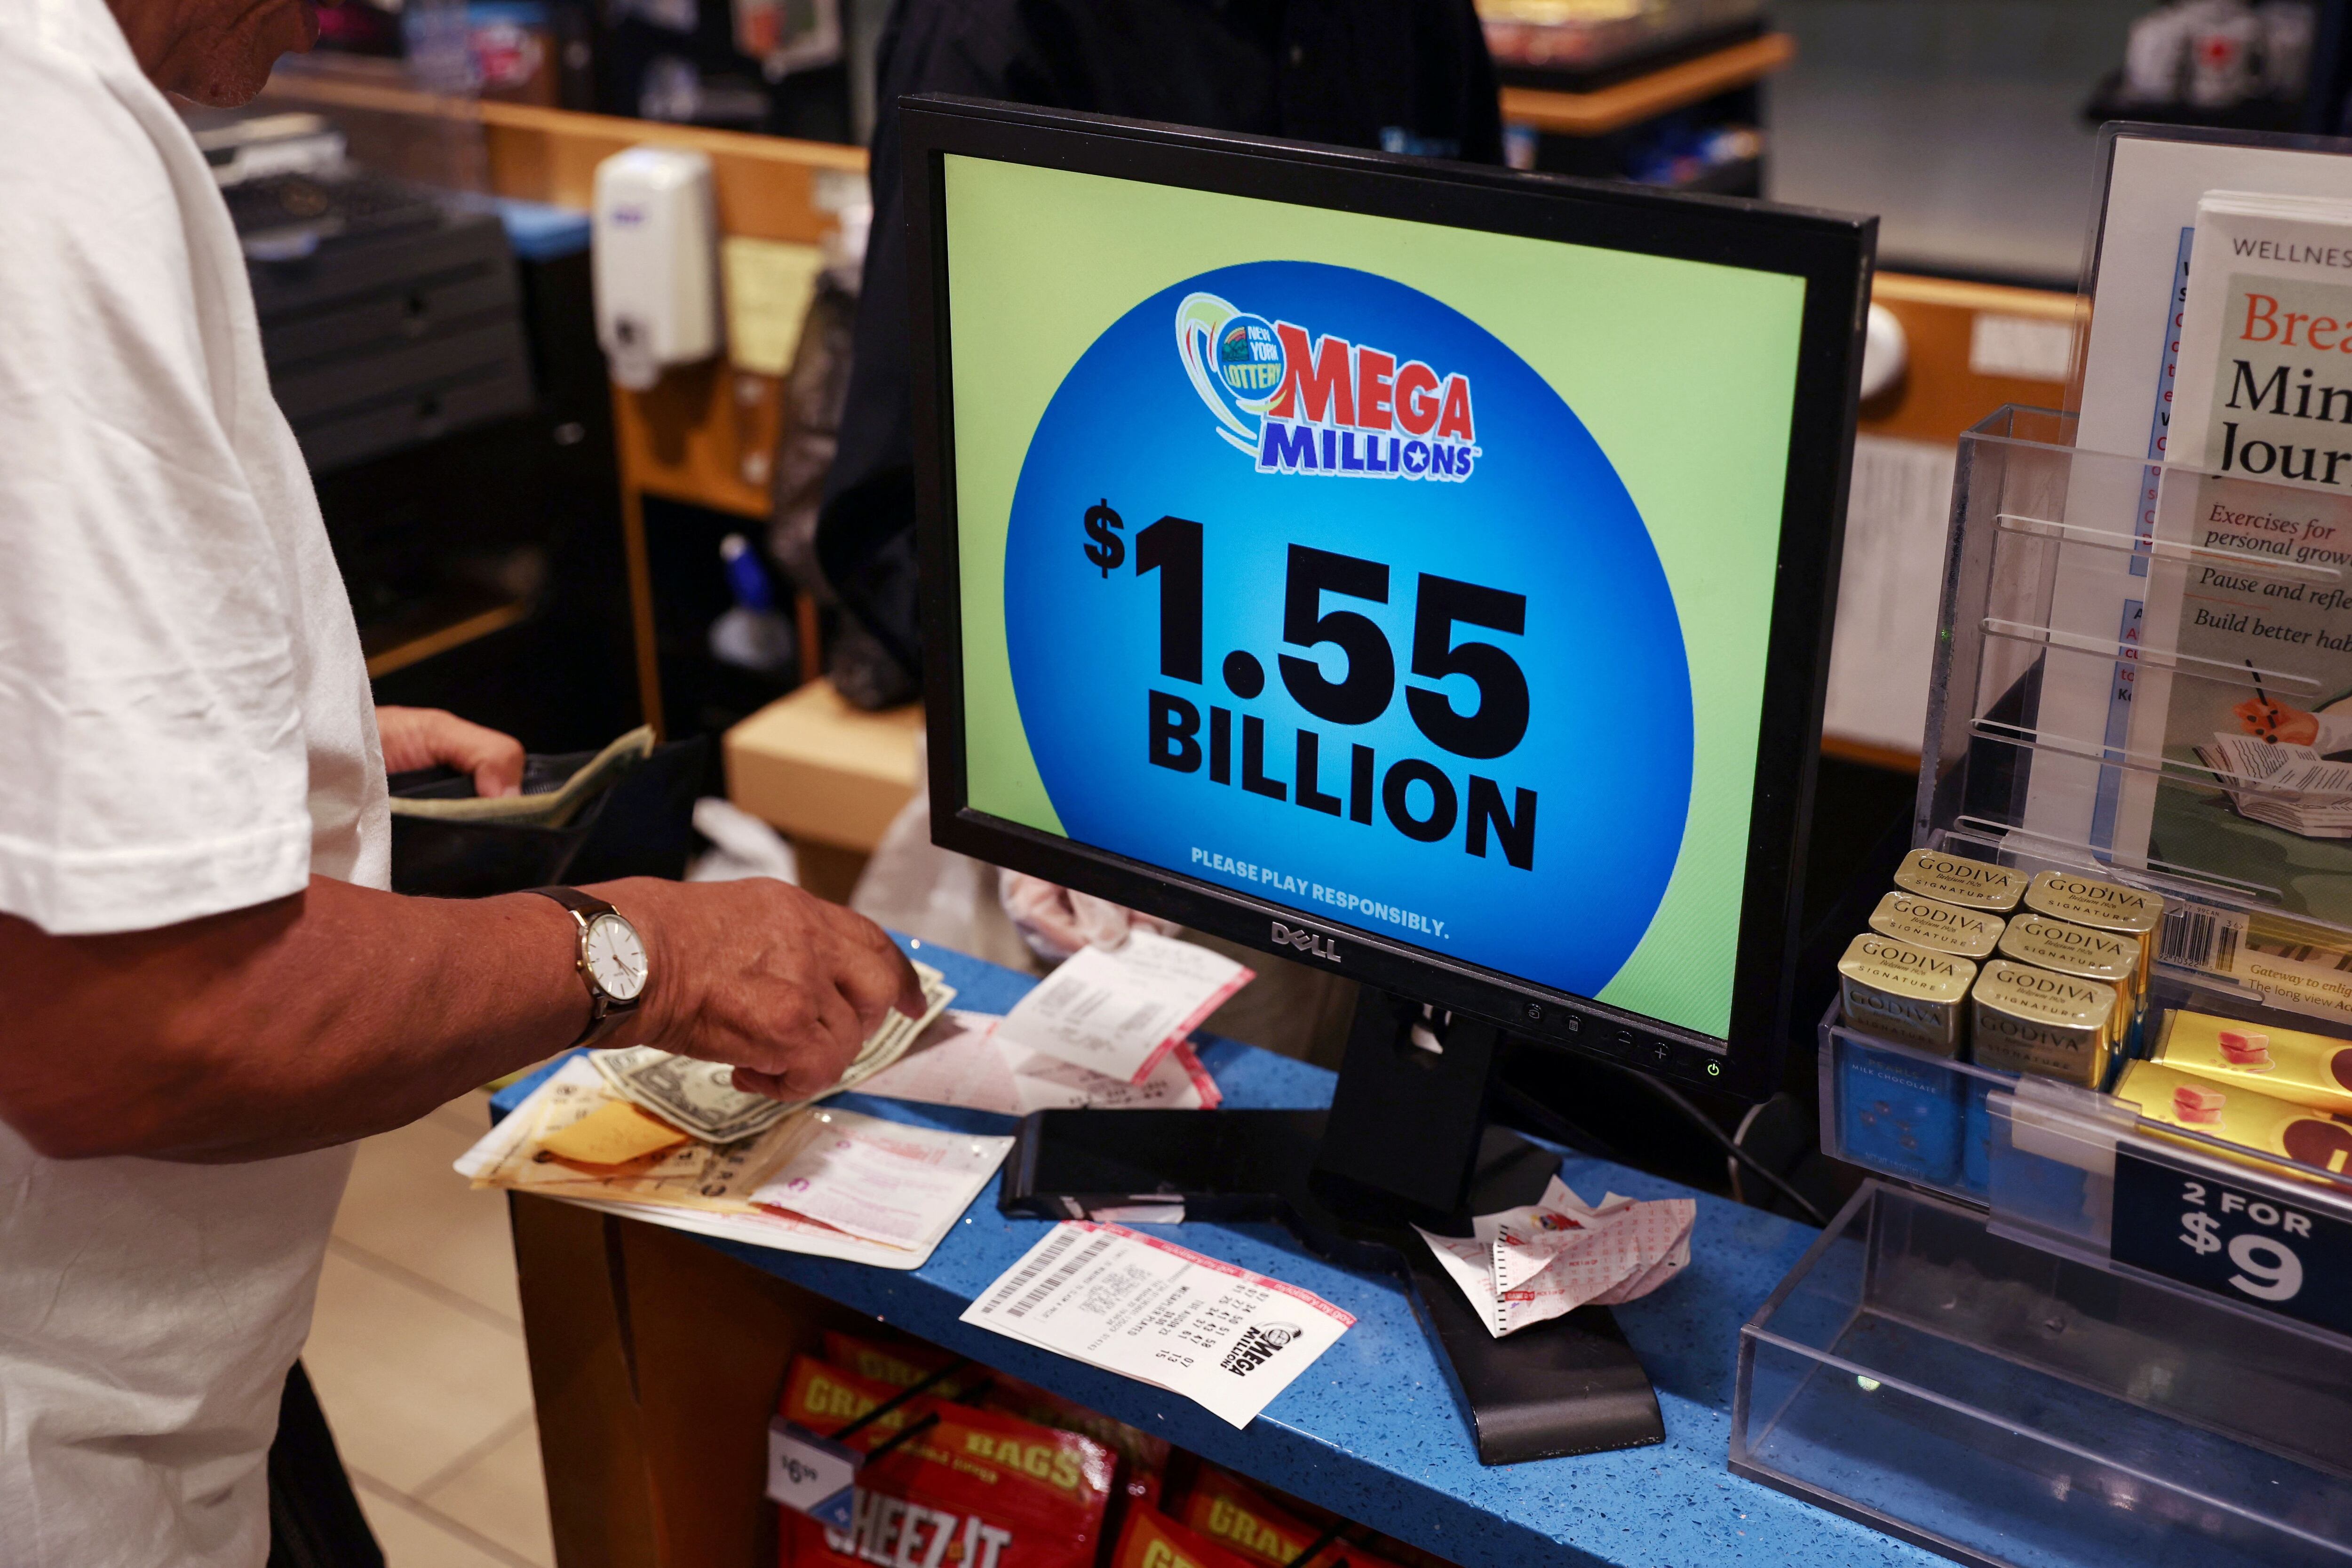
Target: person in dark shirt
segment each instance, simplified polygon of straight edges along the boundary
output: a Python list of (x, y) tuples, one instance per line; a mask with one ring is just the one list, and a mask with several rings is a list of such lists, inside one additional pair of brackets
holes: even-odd
[(1218, 130), (1492, 163), (1503, 161), (1497, 87), (1473, 0), (900, 0), (880, 42), (877, 119), (871, 155), (874, 220), (855, 330), (853, 365), (816, 538), (822, 571), (862, 630), (836, 650), (835, 679), (852, 702), (875, 709), (919, 695), (921, 663), (914, 535), (908, 262), (904, 236), (898, 100), (911, 93), (945, 92)]

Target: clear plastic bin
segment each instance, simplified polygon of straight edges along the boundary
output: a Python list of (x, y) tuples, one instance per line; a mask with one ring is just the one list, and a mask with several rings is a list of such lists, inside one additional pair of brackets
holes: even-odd
[(1990, 1202), (1990, 1122), (1986, 1105), (1990, 1093), (2014, 1087), (2016, 1075), (1940, 1056), (1864, 1033), (1845, 1024), (1835, 1002), (1819, 1025), (1818, 1070), (1823, 1152), (1884, 1176), (1930, 1188), (1980, 1205)]
[[(2352, 841), (2337, 820), (2344, 795), (2296, 788), (2276, 764), (2296, 751), (2265, 746), (2245, 730), (2239, 704), (2274, 703), (2298, 713), (2352, 715), (2352, 511), (2339, 496), (2075, 449), (2072, 417), (2013, 405), (1984, 420), (1961, 438), (1913, 841), (2029, 870), (2065, 868), (2158, 891), (2169, 904), (2158, 954), (2177, 975), (2248, 1005), (2281, 1008), (2352, 1031)], [(2242, 763), (2218, 750), (2225, 739), (2253, 747)]]
[(2206, 1568), (2288, 1568), (2352, 1563), (2352, 1342), (2214, 1298), (2074, 1260), (1995, 1233), (1985, 1214), (1930, 1195), (1869, 1182), (1741, 1332), (1730, 1458), (1734, 1471), (1966, 1563), (2048, 1568), (2128, 1563)]

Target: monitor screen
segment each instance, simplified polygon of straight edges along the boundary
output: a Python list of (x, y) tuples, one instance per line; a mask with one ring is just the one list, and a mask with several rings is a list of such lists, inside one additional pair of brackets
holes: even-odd
[[(1113, 148), (1100, 163), (959, 143), (946, 110), (915, 159), (929, 260), (936, 508), (952, 537), (925, 562), (936, 602), (930, 663), (954, 666), (953, 700), (947, 815), (1264, 913), (1234, 934), (1346, 968), (1363, 942), (1528, 995), (1583, 1000), (1704, 1047), (1732, 1037), (1746, 925), (1786, 921), (1790, 822), (1774, 820), (1765, 910), (1754, 909), (1759, 806), (1782, 818), (1801, 771), (1774, 724), (1818, 732), (1818, 668), (1768, 693), (1777, 658), (1820, 663), (1835, 492), (1850, 433), (1850, 365), (1832, 366), (1831, 438), (1800, 428), (1808, 379), (1820, 397), (1821, 274), (1760, 231), (1752, 252), (1612, 207), (1586, 240), (1553, 237), (1461, 174), (1448, 188), (1466, 223), (1396, 190), (1383, 202), (1307, 178), (1296, 196), (1205, 144)], [(1833, 306), (1847, 341), (1867, 245), (1851, 227)], [(1592, 187), (1528, 181), (1524, 195), (1591, 206)], [(1792, 567), (1811, 591), (1783, 594)]]

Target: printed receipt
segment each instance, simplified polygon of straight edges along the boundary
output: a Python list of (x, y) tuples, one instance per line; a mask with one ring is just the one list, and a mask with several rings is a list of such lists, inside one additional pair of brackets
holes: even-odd
[(800, 1145), (772, 1178), (751, 1194), (751, 1203), (828, 1225), (853, 1237), (894, 1247), (928, 1249), (965, 1212), (1010, 1150), (1012, 1138), (971, 1135), (904, 1124), (830, 1108), (810, 1111)]
[(1179, 1042), (1255, 975), (1255, 972), (1206, 948), (1138, 930), (1115, 952), (1088, 946), (1060, 965), (1015, 1005), (998, 1024), (994, 1037), (1003, 1045), (1028, 1048), (1124, 1082), (1140, 1083)]
[(1056, 1226), (965, 1310), (961, 1321), (1167, 1389), (1194, 1401), (1237, 1427), (1243, 1427), (1353, 1324), (1352, 1315), (1304, 1290), (1118, 1226), (1068, 1221)]

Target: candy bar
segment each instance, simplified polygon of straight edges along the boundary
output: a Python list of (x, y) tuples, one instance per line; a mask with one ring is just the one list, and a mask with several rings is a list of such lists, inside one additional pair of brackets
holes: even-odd
[(2176, 1010), (2166, 1016), (2148, 1056), (2153, 1062), (2225, 1083), (2249, 1083), (2282, 1101), (2352, 1117), (2352, 1041), (2266, 1024), (2259, 1027), (2242, 1022), (2192, 1011)]
[(2352, 1122), (2290, 1103), (2242, 1083), (2224, 1083), (2186, 1073), (2155, 1061), (2128, 1062), (2114, 1092), (2117, 1100), (2134, 1104), (2146, 1119), (2202, 1133), (2265, 1155), (2291, 1159), (2339, 1173), (2352, 1173)]

